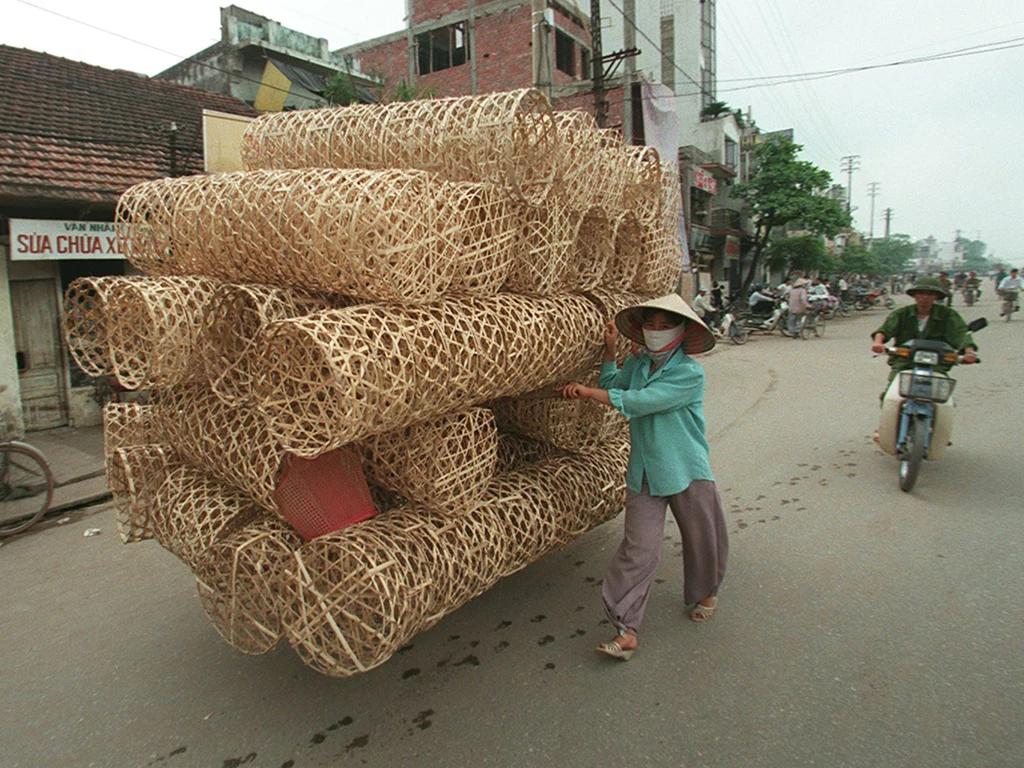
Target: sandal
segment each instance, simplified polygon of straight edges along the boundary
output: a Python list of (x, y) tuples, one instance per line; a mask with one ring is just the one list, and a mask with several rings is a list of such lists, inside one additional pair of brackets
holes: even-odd
[(628, 661), (632, 656), (636, 649), (625, 649), (618, 641), (619, 638), (624, 638), (627, 636), (620, 633), (615, 640), (600, 644), (595, 650), (596, 653), (614, 658), (623, 661)]
[(701, 622), (711, 619), (717, 610), (718, 601), (718, 597), (712, 597), (713, 603), (709, 607), (698, 602), (690, 612), (689, 617), (692, 621)]

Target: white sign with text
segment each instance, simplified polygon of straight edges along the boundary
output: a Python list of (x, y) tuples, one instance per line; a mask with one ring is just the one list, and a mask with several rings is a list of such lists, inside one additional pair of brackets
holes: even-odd
[(120, 259), (125, 258), (119, 249), (114, 224), (110, 222), (27, 219), (10, 219), (10, 257), (12, 261), (45, 260)]

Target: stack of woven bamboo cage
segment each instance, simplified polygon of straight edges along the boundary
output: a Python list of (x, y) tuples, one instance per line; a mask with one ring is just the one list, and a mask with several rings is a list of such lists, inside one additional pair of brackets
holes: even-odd
[[(127, 190), (116, 211), (122, 248), (143, 276), (82, 278), (66, 294), (66, 337), (79, 366), (94, 376), (113, 374), (128, 389), (149, 391), (149, 404), (110, 404), (105, 409), (107, 472), (125, 542), (155, 539), (195, 571), (202, 606), (220, 635), (240, 652), (262, 654), (285, 636), (307, 664), (328, 675), (346, 676), (374, 668), (415, 635), (513, 572), (616, 515), (622, 509), (628, 440), (624, 419), (590, 402), (561, 400), (552, 388), (571, 380), (597, 381), (604, 325), (620, 308), (674, 289), (680, 273), (679, 180), (663, 173), (653, 149), (627, 146), (583, 113), (556, 114), (536, 90), (473, 97), (268, 114), (252, 122), (243, 139), (243, 172), (152, 181)], [(339, 447), (359, 455), (379, 514), (306, 543), (283, 519), (274, 495), (285, 456), (313, 459)]]

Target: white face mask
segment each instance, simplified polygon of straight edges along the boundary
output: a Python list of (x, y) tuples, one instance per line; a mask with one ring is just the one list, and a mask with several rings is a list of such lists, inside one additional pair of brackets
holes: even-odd
[(651, 352), (657, 353), (683, 335), (685, 328), (685, 323), (665, 330), (652, 330), (644, 329), (643, 334), (646, 348)]

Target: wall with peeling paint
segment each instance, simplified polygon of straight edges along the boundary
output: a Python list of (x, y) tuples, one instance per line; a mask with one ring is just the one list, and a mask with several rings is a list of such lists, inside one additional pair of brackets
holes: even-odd
[(16, 351), (10, 293), (8, 286), (8, 248), (0, 244), (0, 304), (0, 439), (8, 439), (24, 436), (24, 421), (22, 411), (20, 386), (17, 369)]

